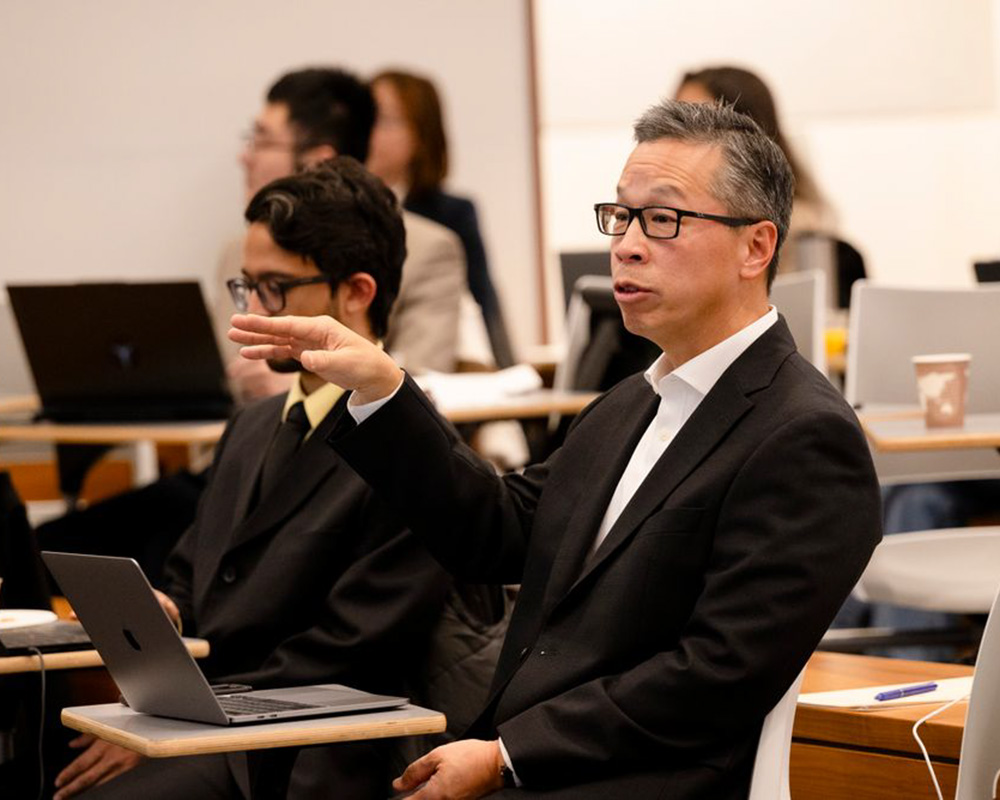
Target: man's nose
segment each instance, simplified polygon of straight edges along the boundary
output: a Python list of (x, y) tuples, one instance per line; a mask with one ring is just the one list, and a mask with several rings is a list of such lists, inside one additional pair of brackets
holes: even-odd
[(247, 313), (249, 313), (266, 316), (271, 316), (271, 312), (266, 309), (261, 302), (257, 289), (247, 290)]
[(648, 256), (648, 239), (643, 231), (638, 217), (634, 217), (630, 222), (624, 234), (615, 239), (612, 251), (614, 256), (620, 261), (645, 261)]

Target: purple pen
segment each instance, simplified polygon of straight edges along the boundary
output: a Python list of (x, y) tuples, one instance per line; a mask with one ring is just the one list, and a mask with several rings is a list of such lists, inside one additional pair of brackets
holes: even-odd
[(939, 686), (934, 682), (928, 682), (886, 691), (875, 695), (876, 701), (885, 701), (897, 699), (930, 692), (936, 690)]

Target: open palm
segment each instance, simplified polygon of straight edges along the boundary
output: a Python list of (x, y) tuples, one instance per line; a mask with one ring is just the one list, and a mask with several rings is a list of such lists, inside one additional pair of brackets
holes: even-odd
[(250, 314), (235, 314), (231, 319), (230, 339), (243, 346), (241, 354), (248, 359), (298, 359), (305, 369), (342, 388), (359, 392), (361, 402), (378, 399), (391, 393), (401, 380), (401, 370), (377, 345), (328, 316), (305, 317), (293, 316), (268, 317)]

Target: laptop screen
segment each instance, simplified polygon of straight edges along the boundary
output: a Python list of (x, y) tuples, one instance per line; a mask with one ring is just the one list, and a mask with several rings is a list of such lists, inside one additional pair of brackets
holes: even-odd
[(8, 291), (42, 406), (42, 417), (66, 421), (107, 420), (214, 419), (227, 417), (231, 406), (223, 365), (202, 294), (197, 281), (160, 283), (86, 283), (67, 285), (10, 285)]

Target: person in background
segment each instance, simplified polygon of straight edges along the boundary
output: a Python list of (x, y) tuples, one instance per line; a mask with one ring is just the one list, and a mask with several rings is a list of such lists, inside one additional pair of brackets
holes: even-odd
[[(268, 89), (264, 104), (255, 119), (240, 156), (248, 199), (271, 180), (287, 176), (339, 153), (366, 162), (377, 112), (370, 88), (351, 73), (334, 67), (316, 67), (292, 71), (282, 76)], [(389, 320), (385, 346), (409, 371), (454, 371), (457, 359), (460, 299), (466, 286), (464, 257), (460, 240), (447, 228), (416, 214), (404, 212), (407, 252), (400, 291)], [(216, 272), (216, 328), (229, 360), (229, 371), (238, 399), (249, 400), (288, 390), (290, 379), (237, 358), (225, 335), (232, 310), (224, 284), (239, 274), (242, 242), (238, 239), (226, 245)]]
[(425, 77), (404, 71), (390, 70), (378, 73), (370, 82), (377, 107), (377, 116), (372, 135), (367, 166), (397, 192), (407, 210), (432, 220), (454, 231), (460, 238), (465, 252), (468, 286), (481, 311), (496, 365), (504, 368), (515, 363), (499, 300), (489, 272), (485, 248), (479, 228), (476, 209), (470, 200), (446, 193), (442, 187), (449, 168), (447, 140), (440, 97), (433, 83)]
[[(208, 639), (212, 652), (200, 665), (214, 683), (242, 683), (262, 688), (341, 682), (378, 693), (403, 694), (409, 673), (427, 646), (452, 584), (447, 575), (389, 506), (375, 498), (370, 486), (326, 445), (325, 438), (347, 406), (344, 390), (303, 369), (297, 360), (270, 364), (293, 377), (291, 391), (241, 408), (230, 421), (217, 450), (195, 520), (167, 560), (161, 605), (186, 633)], [(264, 315), (331, 315), (372, 343), (382, 339), (400, 281), (405, 248), (403, 227), (395, 196), (353, 158), (341, 157), (266, 185), (249, 201), (240, 275), (229, 284), (237, 308)], [(243, 798), (246, 764), (221, 755), (144, 761), (131, 752), (85, 735), (75, 740), (81, 754), (57, 777), (57, 800), (63, 800), (96, 783), (90, 798)], [(385, 798), (392, 751), (373, 742), (302, 749), (293, 770), (289, 798)]]
[(781, 255), (781, 272), (790, 272), (798, 269), (795, 236), (805, 233), (834, 234), (836, 226), (835, 215), (820, 191), (814, 179), (793, 151), (781, 129), (774, 97), (762, 79), (748, 70), (731, 66), (706, 67), (685, 73), (675, 93), (675, 99), (687, 102), (721, 102), (750, 117), (773, 139), (783, 152), (791, 167), (795, 180), (792, 212), (789, 228), (789, 236)]

